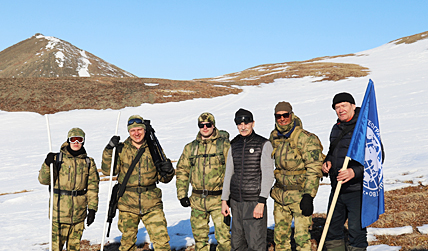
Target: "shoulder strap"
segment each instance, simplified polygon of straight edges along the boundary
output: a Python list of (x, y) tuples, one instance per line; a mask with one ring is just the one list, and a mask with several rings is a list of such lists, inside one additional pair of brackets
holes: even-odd
[(195, 139), (196, 140), (192, 141), (191, 146), (191, 152), (189, 158), (190, 163), (191, 167), (195, 166), (196, 162), (197, 153), (198, 149), (198, 141)]
[[(290, 147), (292, 143), (293, 144), (296, 145), (291, 147), (294, 147), (300, 156), (302, 156), (301, 152), (301, 148), (300, 150), (298, 142), (299, 135), (303, 130), (304, 129), (299, 129), (302, 131), (297, 131), (297, 133), (291, 138), (290, 139), (291, 135), (291, 134), (285, 139), (289, 139)], [(291, 132), (295, 131), (296, 125), (296, 123), (295, 122), (293, 129), (289, 132)]]
[(217, 139), (216, 146), (216, 150), (218, 157), (219, 155), (220, 164), (224, 166), (225, 164), (224, 147), (224, 143), (226, 142), (230, 142), (229, 139), (229, 133), (226, 131), (220, 130), (219, 133), (220, 137)]
[(120, 187), (118, 194), (118, 198), (122, 197), (125, 191), (126, 187), (126, 185), (129, 179), (134, 168), (139, 161), (141, 157), (145, 150), (146, 149), (142, 146), (141, 146), (138, 151), (137, 155), (132, 162), (130, 166)]
[(197, 154), (198, 146), (199, 143), (195, 139), (192, 143), (191, 155), (189, 158), (191, 163), (191, 167), (195, 166), (196, 162), (196, 158), (199, 156), (208, 157), (213, 157), (218, 156), (220, 164), (225, 165), (224, 146), (224, 142), (230, 142), (229, 139), (229, 133), (226, 131), (220, 130), (218, 131), (219, 135), (219, 136), (216, 140), (216, 153), (210, 154)]
[[(227, 140), (229, 143), (229, 134), (228, 132), (223, 130), (219, 130), (218, 133), (219, 133), (219, 137), (216, 141), (216, 152), (217, 153), (208, 155), (210, 157), (217, 155), (219, 156), (219, 160), (222, 166), (226, 165), (225, 164), (225, 157), (223, 152), (224, 148), (224, 142)], [(192, 170), (196, 164), (196, 158), (201, 155), (197, 155), (199, 143), (196, 139), (191, 143), (191, 154), (189, 158), (190, 164), (189, 179), (189, 183), (191, 182), (191, 178)]]
[(224, 146), (225, 138), (221, 137), (219, 137), (216, 142), (216, 152), (219, 158), (219, 160), (221, 165), (225, 165), (225, 159), (223, 151), (224, 150)]
[(88, 166), (88, 171), (90, 168), (91, 162), (89, 157), (84, 158), (86, 159), (86, 162)]
[(63, 157), (63, 153), (61, 151), (57, 153), (56, 164), (55, 162), (57, 170), (59, 171), (61, 167)]

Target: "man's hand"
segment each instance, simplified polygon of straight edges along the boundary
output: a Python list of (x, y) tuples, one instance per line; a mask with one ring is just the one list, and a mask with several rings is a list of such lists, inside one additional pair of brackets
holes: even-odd
[(322, 168), (322, 172), (327, 173), (329, 173), (329, 169), (330, 170), (332, 165), (331, 161), (327, 161), (323, 163)]
[(164, 176), (172, 174), (174, 171), (173, 165), (172, 164), (170, 160), (171, 159), (167, 159), (167, 160), (161, 163), (160, 166), (160, 172), (162, 176)]
[(48, 166), (50, 166), (51, 163), (54, 163), (54, 157), (56, 154), (51, 152), (49, 153), (48, 153), (45, 159), (45, 164)]
[(120, 140), (120, 136), (115, 136), (117, 135), (113, 136), (112, 137), (106, 147), (108, 149), (112, 149), (118, 145)]
[(339, 170), (339, 175), (337, 177), (337, 181), (342, 181), (342, 185), (350, 180), (355, 177), (355, 174), (353, 169), (351, 168), (350, 168), (343, 170)]
[(257, 219), (262, 218), (263, 218), (263, 214), (265, 205), (264, 203), (258, 203), (255, 208), (253, 212), (253, 217)]
[(88, 209), (87, 221), (87, 225), (88, 227), (94, 222), (95, 218), (96, 211), (92, 209)]
[(221, 213), (224, 214), (222, 215), (226, 217), (226, 216), (230, 215), (230, 209), (227, 203), (227, 201), (223, 200), (222, 200), (222, 208)]
[(300, 204), (300, 208), (302, 212), (302, 216), (303, 215), (307, 217), (312, 215), (314, 208), (313, 204), (313, 200), (314, 198), (309, 194), (304, 194), (302, 197)]

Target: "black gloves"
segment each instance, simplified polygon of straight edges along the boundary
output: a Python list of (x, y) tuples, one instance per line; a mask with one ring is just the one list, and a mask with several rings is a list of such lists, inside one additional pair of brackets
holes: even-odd
[(164, 176), (172, 174), (174, 171), (173, 165), (169, 159), (168, 159), (165, 161), (160, 163), (159, 166), (159, 173), (162, 175), (160, 176)]
[(185, 198), (180, 199), (180, 202), (183, 207), (189, 207), (191, 205), (190, 202), (189, 198), (187, 197), (183, 197)]
[(313, 204), (313, 200), (314, 198), (309, 195), (311, 194), (303, 194), (302, 199), (300, 203), (300, 209), (302, 210), (302, 214), (305, 216), (311, 216), (313, 212), (314, 208)]
[(55, 164), (54, 156), (57, 154), (51, 152), (49, 153), (48, 154), (45, 160), (45, 164), (48, 166), (50, 166), (51, 163)]
[(113, 136), (112, 137), (106, 147), (108, 149), (112, 149), (118, 145), (120, 140), (120, 136), (115, 136), (117, 135)]
[(88, 209), (87, 220), (87, 226), (89, 226), (94, 222), (95, 218), (96, 211), (92, 209)]

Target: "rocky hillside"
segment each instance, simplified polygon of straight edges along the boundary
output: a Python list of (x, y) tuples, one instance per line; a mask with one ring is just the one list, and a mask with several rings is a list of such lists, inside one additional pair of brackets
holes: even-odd
[(40, 114), (47, 114), (78, 109), (121, 109), (125, 107), (133, 107), (141, 105), (143, 103), (158, 103), (175, 102), (197, 98), (209, 98), (231, 94), (236, 94), (242, 91), (240, 88), (233, 87), (216, 82), (195, 81), (191, 80), (187, 81), (182, 81), (162, 79), (132, 78), (120, 78), (102, 77), (78, 78), (74, 77), (62, 78), (42, 78), (0, 78), (0, 110), (7, 111), (25, 111), (36, 112)]
[(46, 36), (38, 33), (31, 37), (12, 46), (7, 48), (0, 52), (0, 78), (37, 77), (88, 77), (92, 76), (109, 77), (136, 77), (136, 76), (111, 64), (92, 54), (84, 50), (80, 49), (68, 42), (54, 37)]

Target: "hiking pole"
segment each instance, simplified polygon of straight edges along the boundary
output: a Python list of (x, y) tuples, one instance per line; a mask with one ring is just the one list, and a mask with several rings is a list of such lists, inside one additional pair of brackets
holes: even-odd
[[(53, 163), (51, 163), (50, 166), (50, 212), (49, 211), (50, 219), (50, 227), (49, 234), (50, 232), (49, 239), (49, 251), (52, 251), (52, 244), (53, 246), (52, 240), (52, 236), (53, 226), (52, 228), (53, 222), (53, 211), (54, 191), (53, 193), (54, 187), (53, 167)], [(45, 114), (47, 128), (48, 138), (49, 148), (49, 152), (52, 152), (52, 148), (50, 131), (49, 124), (48, 114)]]
[[(112, 180), (114, 165), (115, 161), (116, 147), (113, 148), (112, 157), (111, 167), (110, 171), (109, 184), (108, 194), (106, 206), (106, 211), (104, 223), (102, 239), (101, 243), (101, 247), (100, 251), (103, 251), (104, 247), (104, 243), (106, 234), (106, 229), (108, 216), (109, 208), (109, 203), (108, 201), (111, 196), (112, 186)], [(115, 133), (115, 136), (117, 136), (120, 117), (120, 112), (119, 112), (117, 117), (117, 121)]]
[[(318, 247), (317, 251), (321, 251), (323, 247), (324, 243), (328, 230), (333, 213), (335, 208), (340, 191), (342, 185), (342, 181), (338, 181), (335, 191), (330, 207), (326, 221), (320, 241)], [(350, 157), (346, 156), (341, 170), (342, 171), (346, 170), (349, 162), (351, 159)]]

